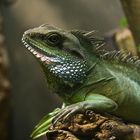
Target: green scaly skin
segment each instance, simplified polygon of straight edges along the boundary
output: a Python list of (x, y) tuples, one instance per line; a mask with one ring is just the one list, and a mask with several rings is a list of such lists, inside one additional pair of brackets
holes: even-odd
[[(47, 24), (36, 28), (26, 31), (23, 36), (22, 40), (27, 49), (31, 52), (41, 65), (44, 71), (47, 81), (47, 85), (51, 92), (58, 94), (63, 100), (66, 106), (61, 109), (56, 110), (45, 117), (36, 127), (32, 134), (32, 138), (36, 138), (44, 134), (48, 131), (48, 127), (53, 123), (54, 124), (58, 121), (62, 119), (68, 120), (69, 117), (75, 113), (79, 112), (83, 112), (88, 109), (100, 112), (108, 112), (123, 118), (123, 119), (131, 122), (140, 124), (140, 72), (138, 69), (139, 60), (134, 62), (136, 66), (131, 64), (119, 62), (119, 60), (111, 60), (112, 57), (119, 54), (117, 52), (113, 54), (110, 58), (106, 57), (101, 58), (101, 56), (109, 56), (111, 53), (106, 53), (99, 55), (94, 49), (105, 43), (102, 39), (94, 37), (94, 32), (79, 31), (75, 30), (71, 31), (65, 31), (52, 26)], [(127, 57), (123, 57), (123, 62), (127, 60)]]

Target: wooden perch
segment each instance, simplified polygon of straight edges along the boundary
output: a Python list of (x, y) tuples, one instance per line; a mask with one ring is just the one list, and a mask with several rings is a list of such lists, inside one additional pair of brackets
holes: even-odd
[(124, 53), (124, 52), (129, 53), (127, 52), (132, 52), (130, 53), (134, 56), (138, 56), (139, 52), (138, 54), (138, 50), (135, 43), (134, 38), (132, 34), (130, 29), (129, 28), (125, 28), (121, 29), (119, 28), (114, 30), (113, 30), (105, 34), (105, 39), (107, 43), (105, 47), (105, 49), (111, 51), (109, 50), (114, 50), (114, 49), (119, 51), (119, 50)]
[(119, 49), (120, 50), (123, 52), (131, 52), (132, 55), (137, 56), (138, 56), (138, 51), (136, 46), (135, 43), (133, 36), (131, 32), (128, 28), (123, 28), (125, 29), (118, 29), (114, 36), (115, 38), (115, 42), (117, 46)]
[(136, 41), (136, 45), (137, 47), (140, 43), (140, 1), (138, 0), (120, 0), (124, 11), (127, 19), (128, 21), (128, 23), (134, 37), (135, 43)]
[(82, 114), (76, 114), (67, 121), (65, 122), (62, 121), (57, 123), (55, 126), (51, 126), (50, 128), (50, 132), (49, 132), (46, 134), (47, 140), (66, 140), (64, 139), (71, 140), (139, 140), (140, 138), (140, 125), (130, 124), (125, 123), (121, 120), (120, 119), (108, 114), (99, 114), (89, 110)]

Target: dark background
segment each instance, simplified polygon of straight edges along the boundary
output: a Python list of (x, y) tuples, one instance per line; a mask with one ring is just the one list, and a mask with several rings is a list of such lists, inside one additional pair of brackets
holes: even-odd
[(33, 128), (38, 121), (46, 114), (51, 111), (56, 107), (61, 105), (61, 100), (55, 95), (50, 94), (47, 89), (45, 82), (45, 78), (41, 69), (39, 65), (36, 61), (24, 47), (21, 43), (21, 38), (24, 31), (30, 28), (32, 28), (44, 23), (49, 23), (64, 29), (75, 29), (94, 30), (98, 30), (102, 35), (107, 32), (119, 27), (119, 21), (124, 17), (122, 10), (119, 0), (18, 0), (15, 4), (9, 7), (3, 7), (4, 25), (4, 31), (6, 36), (6, 40), (7, 48), (9, 59), (9, 74), (10, 80), (12, 84), (11, 91), (12, 120), (11, 135), (12, 133), (11, 140), (30, 140), (29, 136)]

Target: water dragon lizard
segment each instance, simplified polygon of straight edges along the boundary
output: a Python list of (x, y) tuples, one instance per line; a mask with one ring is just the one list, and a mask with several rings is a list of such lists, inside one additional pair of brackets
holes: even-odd
[(101, 49), (104, 43), (104, 39), (95, 36), (94, 30), (90, 32), (77, 30), (66, 31), (50, 25), (45, 24), (36, 28), (30, 29), (23, 34), (22, 41), (27, 49), (28, 49), (39, 62), (42, 67), (46, 77), (48, 87), (50, 91), (59, 95), (63, 100), (64, 104), (62, 109), (57, 109), (47, 115), (43, 119), (35, 128), (34, 132), (32, 133), (32, 137), (36, 138), (46, 133), (51, 123), (55, 124), (58, 121), (62, 119), (62, 118), (66, 120), (75, 113), (79, 112), (83, 112), (88, 109), (100, 112), (107, 112), (113, 114), (122, 118), (128, 121), (140, 124), (140, 60), (136, 57), (132, 57), (130, 53), (126, 54), (122, 54), (117, 51), (105, 51)]

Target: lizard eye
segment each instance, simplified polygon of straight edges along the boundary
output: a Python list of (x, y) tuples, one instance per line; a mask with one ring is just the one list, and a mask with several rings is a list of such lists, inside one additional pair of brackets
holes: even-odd
[(51, 33), (53, 34), (50, 34), (47, 38), (48, 43), (51, 45), (56, 45), (60, 44), (62, 39), (61, 35), (60, 35), (56, 33)]

